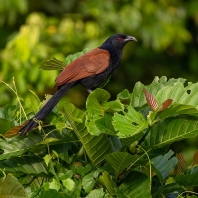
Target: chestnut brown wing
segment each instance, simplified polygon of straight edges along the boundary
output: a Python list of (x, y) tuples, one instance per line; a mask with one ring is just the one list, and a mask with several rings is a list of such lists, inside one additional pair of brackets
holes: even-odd
[(56, 86), (59, 86), (65, 83), (70, 82), (76, 81), (89, 76), (103, 72), (109, 65), (110, 59), (110, 53), (106, 50), (98, 48), (94, 49), (81, 56), (69, 64), (59, 75), (56, 79)]

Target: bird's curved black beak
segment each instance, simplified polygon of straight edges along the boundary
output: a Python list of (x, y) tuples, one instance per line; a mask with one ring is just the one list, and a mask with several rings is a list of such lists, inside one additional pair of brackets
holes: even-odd
[(131, 36), (126, 36), (128, 37), (124, 40), (129, 41), (136, 41), (137, 43), (137, 39), (136, 38)]

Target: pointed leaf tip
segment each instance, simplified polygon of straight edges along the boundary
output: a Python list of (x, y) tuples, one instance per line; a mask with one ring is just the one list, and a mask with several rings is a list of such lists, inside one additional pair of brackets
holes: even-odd
[(157, 110), (158, 106), (158, 104), (156, 100), (153, 95), (149, 93), (146, 89), (143, 89), (144, 94), (146, 98), (146, 100), (148, 104), (151, 108), (152, 109), (155, 111)]
[(160, 110), (158, 111), (160, 112), (166, 109), (171, 106), (171, 105), (173, 102), (173, 100), (172, 99), (168, 99), (162, 103), (162, 106)]

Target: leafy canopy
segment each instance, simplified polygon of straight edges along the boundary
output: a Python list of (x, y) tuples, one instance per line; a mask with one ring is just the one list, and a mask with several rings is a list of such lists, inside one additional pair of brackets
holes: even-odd
[[(20, 113), (20, 107), (7, 105), (6, 108), (0, 108), (1, 139), (0, 142), (1, 153), (0, 160), (0, 167), (4, 175), (10, 173), (14, 174), (23, 187), (31, 187), (31, 197), (46, 196), (91, 197), (94, 195), (98, 197), (112, 197), (116, 195), (119, 197), (159, 197), (163, 195), (184, 193), (188, 186), (197, 186), (197, 170), (198, 158), (196, 152), (193, 158), (193, 165), (187, 168), (185, 160), (180, 153), (175, 156), (174, 151), (168, 150), (168, 146), (173, 143), (180, 140), (197, 136), (198, 132), (198, 83), (188, 83), (185, 86), (185, 79), (168, 79), (165, 77), (155, 77), (152, 83), (146, 86), (139, 82), (135, 86), (132, 92), (125, 90), (118, 94), (115, 100), (110, 100), (110, 94), (103, 89), (99, 88), (89, 94), (86, 103), (86, 110), (82, 111), (70, 103), (64, 103), (64, 114), (60, 114), (57, 110), (51, 113), (44, 126), (34, 130), (25, 137), (22, 138), (18, 136), (12, 137), (9, 135), (15, 132), (12, 127), (19, 124), (18, 120), (25, 121), (26, 118)], [(6, 185), (7, 177), (2, 175), (2, 185)], [(27, 117), (31, 117), (31, 113), (27, 113)]]

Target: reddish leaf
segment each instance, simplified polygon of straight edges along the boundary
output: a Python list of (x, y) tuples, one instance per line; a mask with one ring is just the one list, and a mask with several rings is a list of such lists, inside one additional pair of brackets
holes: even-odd
[(193, 164), (191, 165), (197, 165), (198, 163), (198, 150), (194, 153), (193, 160)]
[(168, 99), (162, 103), (162, 106), (160, 110), (158, 111), (162, 111), (166, 109), (172, 104), (173, 100), (172, 99)]
[(18, 131), (30, 120), (27, 120), (23, 125), (17, 126), (16, 126), (12, 128), (4, 134), (4, 137), (9, 138), (13, 137), (17, 135), (18, 135)]
[(152, 109), (155, 111), (157, 110), (158, 106), (158, 104), (156, 100), (153, 95), (149, 93), (146, 89), (143, 89), (144, 94), (146, 98), (146, 100), (148, 104), (151, 108)]
[(187, 168), (187, 164), (184, 158), (181, 153), (177, 153), (179, 154), (176, 154), (176, 158), (178, 159), (177, 169), (177, 173), (179, 174), (185, 172), (183, 171)]

